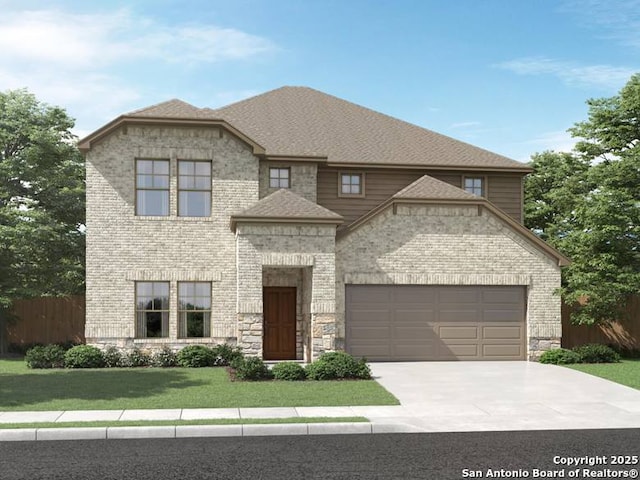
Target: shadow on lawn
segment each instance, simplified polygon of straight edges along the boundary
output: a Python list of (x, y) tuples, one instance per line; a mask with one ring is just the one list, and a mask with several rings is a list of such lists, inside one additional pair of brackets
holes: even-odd
[(106, 401), (118, 399), (138, 399), (163, 394), (170, 390), (203, 385), (207, 382), (190, 379), (186, 373), (177, 369), (141, 369), (59, 370), (43, 371), (39, 374), (0, 374), (0, 409), (10, 407), (35, 405), (58, 400), (85, 400)]

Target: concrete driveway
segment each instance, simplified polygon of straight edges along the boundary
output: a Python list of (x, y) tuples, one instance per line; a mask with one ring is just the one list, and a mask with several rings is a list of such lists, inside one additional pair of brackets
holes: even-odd
[(377, 422), (389, 421), (392, 417), (423, 431), (528, 430), (535, 429), (640, 428), (640, 391), (566, 368), (530, 362), (413, 362), (409, 363), (371, 363), (374, 378), (401, 401), (402, 408), (393, 411), (387, 407), (352, 407)]

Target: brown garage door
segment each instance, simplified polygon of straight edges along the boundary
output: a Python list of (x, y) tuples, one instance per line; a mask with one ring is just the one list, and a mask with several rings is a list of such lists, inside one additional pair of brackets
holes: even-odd
[(346, 285), (346, 348), (351, 354), (379, 361), (441, 360), (525, 360), (525, 287), (501, 286), (425, 286), (403, 285)]

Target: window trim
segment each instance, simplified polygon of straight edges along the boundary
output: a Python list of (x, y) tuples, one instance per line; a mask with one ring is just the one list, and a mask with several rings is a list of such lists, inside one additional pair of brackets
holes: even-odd
[[(143, 280), (134, 282), (134, 338), (144, 340), (162, 338), (160, 339), (170, 338), (170, 322), (171, 300), (171, 285), (169, 281)], [(138, 285), (142, 283), (161, 283), (167, 285), (167, 309), (163, 310), (150, 310), (146, 309), (140, 310), (138, 308)], [(150, 337), (147, 335), (143, 336), (139, 335), (138, 322), (138, 314), (143, 312), (156, 312), (162, 314), (166, 314), (166, 335), (162, 335), (163, 327), (161, 323), (161, 335), (157, 337)], [(147, 333), (147, 328), (145, 324), (145, 333)]]
[[(183, 218), (207, 218), (212, 216), (213, 207), (212, 194), (213, 190), (212, 186), (213, 172), (213, 164), (212, 160), (200, 159), (177, 159), (176, 172), (177, 170), (176, 181), (176, 203), (177, 207), (176, 216)], [(180, 188), (180, 162), (204, 163), (208, 163), (210, 167), (208, 190)], [(180, 192), (209, 192), (209, 214), (207, 215), (196, 216), (190, 215), (180, 215)], [(197, 177), (194, 173), (193, 178)]]
[[(180, 339), (207, 338), (212, 338), (212, 304), (213, 298), (212, 291), (212, 282), (208, 281), (177, 281), (177, 338)], [(197, 284), (208, 284), (209, 302), (209, 310), (185, 309), (181, 309), (180, 284)], [(203, 337), (191, 337), (186, 334), (184, 336), (180, 334), (181, 328), (181, 317), (183, 313), (192, 313), (195, 312), (200, 312), (204, 314), (208, 314), (208, 327), (203, 325)], [(188, 330), (188, 325), (185, 325), (184, 330)], [(208, 330), (209, 335), (206, 334)]]
[(466, 188), (465, 184), (467, 179), (481, 179), (481, 193), (480, 197), (487, 198), (488, 186), (488, 177), (485, 175), (462, 175), (462, 183), (461, 188), (466, 192), (471, 193), (475, 195), (473, 192), (469, 192)]
[[(364, 171), (338, 171), (337, 182), (338, 193), (338, 197), (343, 198), (364, 198), (365, 196), (366, 177)], [(360, 193), (355, 194), (351, 193), (342, 193), (342, 179), (343, 175), (356, 176), (360, 176)]]
[[(271, 189), (291, 189), (292, 187), (291, 170), (291, 166), (286, 166), (268, 165), (268, 174), (269, 172), (268, 179), (269, 183), (268, 188)], [(282, 186), (274, 187), (271, 186), (271, 178), (272, 180), (271, 171), (274, 170), (288, 170), (288, 175), (287, 179), (288, 187), (280, 187)], [(277, 178), (279, 181), (283, 179), (279, 176)]]
[[(171, 214), (171, 160), (167, 158), (154, 158), (136, 157), (134, 160), (134, 188), (135, 192), (134, 207), (134, 215), (141, 217), (169, 217)], [(167, 162), (168, 166), (168, 184), (167, 188), (138, 188), (138, 161), (150, 161), (154, 162), (158, 161)], [(166, 215), (153, 215), (141, 214), (138, 210), (138, 196), (140, 190), (149, 191), (166, 191), (168, 194), (168, 206)]]

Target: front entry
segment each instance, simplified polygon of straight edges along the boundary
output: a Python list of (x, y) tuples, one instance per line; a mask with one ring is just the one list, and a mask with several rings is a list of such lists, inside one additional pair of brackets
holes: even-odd
[(263, 287), (263, 303), (264, 321), (263, 330), (264, 334), (263, 343), (263, 356), (265, 360), (296, 360), (296, 287)]

